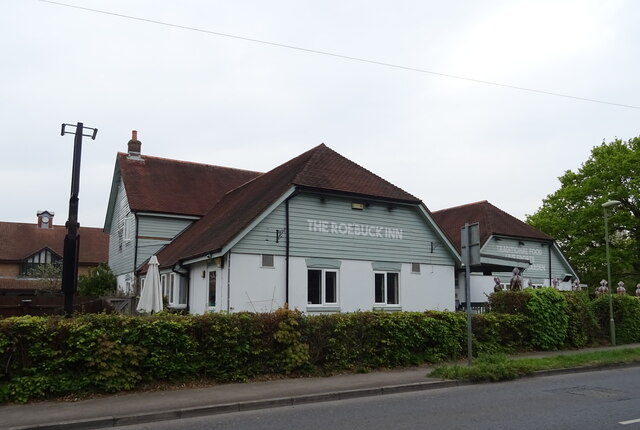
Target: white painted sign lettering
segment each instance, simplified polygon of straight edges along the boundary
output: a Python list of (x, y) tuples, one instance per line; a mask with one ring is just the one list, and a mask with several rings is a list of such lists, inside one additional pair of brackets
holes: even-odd
[(403, 240), (403, 229), (393, 227), (372, 225), (353, 223), (342, 223), (334, 221), (311, 219), (307, 219), (308, 227), (308, 232), (313, 232), (354, 236), (363, 236), (375, 238), (380, 238), (398, 240)]

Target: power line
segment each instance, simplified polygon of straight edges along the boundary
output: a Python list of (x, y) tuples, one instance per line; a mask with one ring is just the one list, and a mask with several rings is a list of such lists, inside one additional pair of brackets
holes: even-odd
[(112, 16), (192, 31), (266, 45), (295, 50), (303, 52), (360, 62), (409, 71), (477, 83), (494, 86), (546, 95), (615, 106), (634, 109), (640, 109), (640, 106), (629, 105), (601, 100), (548, 91), (513, 85), (455, 75), (418, 68), (406, 66), (374, 60), (335, 53), (327, 51), (317, 50), (308, 48), (241, 36), (188, 26), (176, 24), (107, 11), (63, 3), (50, 0), (38, 0), (41, 2)]

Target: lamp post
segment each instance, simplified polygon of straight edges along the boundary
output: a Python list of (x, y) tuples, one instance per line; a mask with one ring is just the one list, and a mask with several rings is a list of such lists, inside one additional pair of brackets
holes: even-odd
[(615, 331), (615, 324), (613, 314), (612, 298), (611, 275), (610, 261), (609, 244), (608, 219), (607, 208), (612, 208), (621, 204), (621, 202), (616, 200), (610, 200), (602, 204), (604, 212), (605, 236), (606, 253), (607, 273), (607, 279), (609, 287), (609, 302), (610, 324), (611, 341), (612, 345), (616, 346)]

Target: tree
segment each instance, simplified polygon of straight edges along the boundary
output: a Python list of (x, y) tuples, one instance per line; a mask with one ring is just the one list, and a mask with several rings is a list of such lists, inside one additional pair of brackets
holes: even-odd
[(62, 281), (62, 266), (61, 262), (54, 262), (56, 263), (40, 264), (34, 264), (29, 273), (29, 276), (36, 278), (35, 284), (40, 291), (46, 293), (53, 293), (58, 291), (61, 289)]
[(94, 268), (90, 269), (88, 275), (81, 275), (78, 280), (78, 294), (85, 296), (103, 296), (111, 293), (115, 293), (117, 285), (117, 280), (110, 268), (106, 263), (101, 263)]
[(612, 280), (613, 285), (622, 279), (628, 287), (627, 291), (634, 292), (636, 283), (640, 282), (640, 136), (625, 142), (619, 139), (593, 147), (590, 158), (575, 172), (568, 170), (559, 179), (561, 183), (561, 188), (543, 200), (543, 205), (536, 213), (527, 217), (528, 223), (555, 238), (583, 281), (593, 288), (602, 279), (607, 279), (604, 218), (602, 204), (609, 200), (619, 200), (622, 205), (608, 210)]

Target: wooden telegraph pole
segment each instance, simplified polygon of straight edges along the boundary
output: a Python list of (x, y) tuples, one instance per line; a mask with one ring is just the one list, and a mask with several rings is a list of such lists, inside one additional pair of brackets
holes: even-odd
[[(79, 122), (75, 126), (70, 124), (62, 124), (61, 135), (70, 134), (75, 134), (74, 145), (71, 190), (68, 219), (66, 223), (67, 233), (64, 240), (63, 257), (62, 286), (62, 291), (64, 295), (64, 312), (67, 317), (73, 313), (73, 297), (76, 291), (77, 285), (78, 264), (79, 258), (79, 243), (78, 202), (80, 171), (80, 165), (82, 145), (82, 136), (88, 136), (94, 141), (98, 130), (94, 128), (83, 127), (83, 123)], [(71, 127), (75, 127), (75, 132), (70, 132), (65, 130), (66, 126)], [(85, 129), (92, 130), (92, 134), (84, 134)]]

